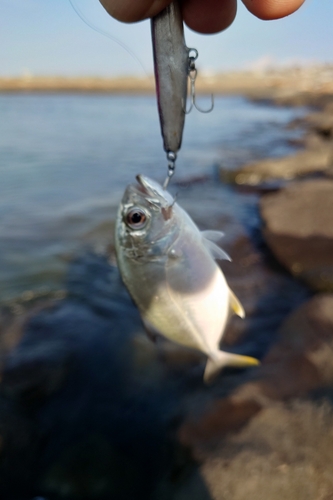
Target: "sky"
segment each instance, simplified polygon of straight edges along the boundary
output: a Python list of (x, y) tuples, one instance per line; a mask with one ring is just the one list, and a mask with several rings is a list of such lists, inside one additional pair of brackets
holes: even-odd
[[(144, 76), (153, 72), (150, 29), (149, 21), (132, 24), (123, 24), (111, 18), (97, 0), (71, 0), (90, 24), (109, 35), (102, 35), (85, 24), (75, 11), (69, 0), (0, 0), (0, 76), (40, 75), (87, 76), (110, 77), (124, 75)], [(239, 1), (237, 18), (230, 28), (216, 35), (200, 35), (186, 29), (185, 35), (187, 47), (194, 47), (199, 51), (198, 68), (206, 74), (246, 68), (264, 68), (268, 66), (302, 64), (333, 63), (333, 0), (306, 0), (304, 5), (294, 14), (281, 20), (265, 21), (254, 18)], [(129, 52), (122, 48), (122, 44), (128, 45)], [(119, 44), (109, 37), (119, 39)]]

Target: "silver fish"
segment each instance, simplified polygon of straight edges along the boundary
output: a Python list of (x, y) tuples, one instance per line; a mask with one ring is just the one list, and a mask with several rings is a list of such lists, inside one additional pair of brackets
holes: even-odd
[(185, 117), (185, 109), (187, 97), (187, 85), (189, 66), (189, 49), (186, 47), (184, 38), (182, 17), (177, 0), (175, 0), (160, 13), (151, 20), (152, 39), (154, 63), (157, 99), (162, 135), (164, 144), (164, 148), (167, 153), (177, 153), (181, 146)]
[(247, 367), (257, 365), (258, 361), (254, 358), (225, 352), (218, 348), (231, 310), (243, 318), (245, 314), (242, 306), (228, 285), (222, 272), (215, 259), (231, 259), (215, 242), (223, 235), (216, 231), (205, 231), (201, 232), (189, 216), (175, 201), (172, 196), (157, 183), (142, 175), (137, 176), (138, 184), (132, 184), (127, 187), (118, 211), (116, 225), (116, 249), (117, 259), (122, 278), (131, 296), (138, 307), (147, 330), (151, 332), (157, 332), (171, 341), (200, 351), (208, 357), (203, 379), (208, 382), (225, 366)]

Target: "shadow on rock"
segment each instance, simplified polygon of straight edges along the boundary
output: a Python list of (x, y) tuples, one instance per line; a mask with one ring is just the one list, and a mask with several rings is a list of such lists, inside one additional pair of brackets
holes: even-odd
[(1, 414), (0, 487), (2, 500), (24, 500), (39, 496), (51, 499), (170, 499), (196, 498), (209, 500), (210, 496), (198, 472), (196, 464), (176, 439), (176, 430), (182, 418), (181, 397), (188, 381), (173, 369), (169, 370), (159, 359), (158, 349), (146, 342), (138, 313), (121, 283), (116, 269), (109, 266), (104, 258), (88, 255), (74, 262), (69, 271), (67, 287), (68, 295), (66, 299), (47, 304), (21, 322), (21, 329), (4, 358), (1, 387)]

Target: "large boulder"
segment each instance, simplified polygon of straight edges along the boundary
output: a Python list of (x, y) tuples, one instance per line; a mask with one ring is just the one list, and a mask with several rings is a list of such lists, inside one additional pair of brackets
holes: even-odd
[(283, 404), (277, 404), (267, 407), (238, 432), (228, 435), (220, 444), (215, 446), (215, 450), (204, 457), (201, 473), (211, 493), (211, 500), (251, 500), (274, 499), (295, 500), (332, 499), (333, 477), (331, 472), (333, 468), (332, 452), (333, 440), (332, 432), (333, 418), (332, 408), (328, 402), (294, 401)]
[(263, 233), (268, 245), (279, 262), (293, 274), (303, 279), (314, 289), (320, 291), (333, 291), (333, 180), (314, 180), (292, 184), (278, 192), (263, 196), (260, 202), (260, 210), (264, 224)]

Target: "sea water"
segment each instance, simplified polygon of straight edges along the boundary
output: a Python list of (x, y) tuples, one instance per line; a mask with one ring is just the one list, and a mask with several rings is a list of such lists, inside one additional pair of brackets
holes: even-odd
[[(167, 164), (163, 149), (155, 96), (84, 94), (2, 94), (0, 101), (0, 304), (23, 294), (54, 290), (60, 287), (67, 262), (85, 246), (93, 243), (97, 228), (104, 233), (103, 242), (111, 241), (112, 221), (125, 186), (134, 180), (136, 174), (142, 173), (162, 182), (166, 174)], [(217, 165), (232, 169), (259, 158), (281, 156), (294, 151), (289, 139), (299, 132), (286, 130), (286, 125), (303, 111), (250, 102), (241, 97), (216, 97), (213, 113), (205, 114), (194, 111), (187, 116), (182, 148), (178, 155), (176, 179), (183, 180), (211, 176)], [(203, 108), (210, 103), (203, 97), (199, 104)]]

